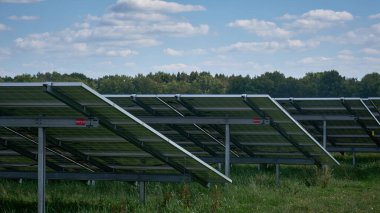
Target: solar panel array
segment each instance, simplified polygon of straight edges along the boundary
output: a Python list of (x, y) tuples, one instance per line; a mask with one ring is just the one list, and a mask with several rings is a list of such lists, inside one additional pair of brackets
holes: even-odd
[[(234, 122), (230, 123), (231, 151), (231, 162), (257, 162), (298, 164), (304, 162), (309, 162), (319, 164), (333, 164), (338, 162), (320, 146), (317, 141), (280, 106), (271, 98), (267, 95), (178, 95), (104, 95), (108, 98), (135, 116), (148, 123), (155, 129), (199, 157), (209, 162), (217, 162), (212, 159), (223, 159), (225, 132), (225, 124), (215, 122), (215, 120), (233, 120), (244, 119), (251, 122)], [(153, 118), (159, 118), (160, 122), (153, 122)], [(192, 122), (185, 121), (190, 119)]]
[[(172, 141), (82, 83), (0, 83), (0, 113), (2, 117), (51, 118), (76, 118), (87, 117), (99, 119), (99, 128), (47, 128), (47, 161), (48, 171), (70, 172), (81, 173), (85, 172), (108, 173), (148, 174), (155, 175), (163, 174), (168, 175), (190, 175), (192, 179), (205, 185), (211, 182), (231, 182), (231, 180)], [(36, 171), (37, 133), (35, 128), (2, 127), (0, 131), (0, 172), (15, 171)]]
[(372, 112), (362, 99), (358, 98), (277, 98), (276, 100), (296, 119), (322, 144), (323, 138), (323, 122), (326, 121), (327, 141), (326, 139), (327, 150), (335, 152), (353, 151), (366, 152), (377, 151), (380, 144), (380, 124)]

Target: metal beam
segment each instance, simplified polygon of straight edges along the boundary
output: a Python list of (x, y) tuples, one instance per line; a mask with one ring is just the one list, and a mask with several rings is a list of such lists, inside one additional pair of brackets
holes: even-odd
[[(187, 139), (193, 142), (194, 144), (202, 149), (209, 154), (213, 156), (217, 156), (217, 153), (210, 148), (208, 146), (201, 142), (182, 128), (172, 123), (166, 123), (170, 128), (176, 131), (182, 136)], [(138, 99), (137, 100), (136, 96), (132, 96), (132, 101), (145, 110), (145, 111), (154, 116), (160, 116), (160, 117), (155, 117), (156, 119), (160, 120), (164, 120), (162, 119), (161, 119), (161, 114), (157, 111), (153, 109), (149, 106), (144, 103)], [(184, 117), (179, 117), (182, 118)], [(193, 124), (195, 123), (190, 123)]]
[(275, 122), (263, 111), (254, 103), (248, 99), (247, 98), (246, 96), (242, 96), (243, 102), (248, 106), (255, 112), (263, 119), (269, 118), (271, 120), (270, 123), (271, 127), (275, 129), (277, 131), (289, 142), (299, 151), (305, 156), (308, 158), (313, 158), (317, 164), (321, 165), (323, 164), (316, 159), (311, 156), (309, 152), (304, 151), (302, 147), (296, 142), (295, 142), (293, 138), (288, 134)]
[(45, 129), (41, 127), (39, 128), (38, 129), (38, 212), (40, 213), (44, 213), (45, 211), (45, 194), (46, 174), (46, 168), (45, 143), (45, 138), (46, 136)]
[(230, 177), (230, 145), (230, 128), (229, 124), (226, 124), (225, 127), (225, 175), (228, 177)]
[[(302, 120), (313, 126), (314, 129), (320, 134), (322, 134), (323, 138), (322, 144), (323, 142), (324, 146), (324, 148), (326, 147), (326, 143), (327, 141), (331, 144), (335, 146), (337, 144), (332, 139), (327, 137), (326, 132), (325, 126), (323, 130), (320, 129), (318, 125), (315, 121), (319, 121), (315, 119), (317, 117), (321, 117), (321, 118), (325, 117), (329, 117), (330, 118), (323, 119), (324, 125), (326, 124), (326, 121), (332, 117), (328, 116), (324, 116), (326, 115), (320, 116), (313, 116), (314, 118), (314, 120), (308, 115), (304, 115), (307, 114), (294, 100), (295, 99), (291, 99), (290, 102), (290, 103), (299, 113), (303, 114), (304, 117), (309, 118), (309, 120)], [(292, 115), (297, 121), (298, 119), (296, 118)], [(338, 116), (335, 116), (335, 118), (338, 118)]]
[(70, 146), (61, 141), (60, 141), (55, 138), (51, 136), (47, 136), (47, 141), (48, 143), (61, 148), (62, 149), (68, 152), (81, 160), (91, 164), (106, 172), (114, 172), (116, 171), (112, 168), (102, 163), (89, 155), (85, 154)]
[[(5, 139), (0, 138), (0, 144), (6, 147), (7, 148), (12, 150), (18, 153), (23, 156), (33, 160), (37, 162), (38, 160), (38, 153), (37, 155), (23, 148), (8, 140), (3, 140)], [(50, 168), (56, 171), (64, 171), (64, 168), (50, 161), (46, 161), (46, 165)]]
[[(261, 158), (241, 157), (234, 157), (230, 159), (230, 163), (233, 164), (277, 164), (295, 165), (293, 164), (302, 165), (311, 165), (316, 163), (313, 159), (309, 159), (293, 158), (295, 159), (287, 158)], [(225, 158), (221, 157), (201, 157), (202, 160), (208, 163), (223, 163), (225, 162)]]
[(38, 127), (58, 127), (62, 128), (69, 127), (67, 128), (80, 127), (97, 127), (98, 125), (98, 119), (94, 118), (54, 118), (36, 117), (32, 118), (22, 117), (17, 117), (1, 116), (0, 119), (0, 126), (11, 127), (25, 127), (29, 128), (34, 127), (40, 128)]
[[(202, 113), (199, 112), (193, 107), (181, 99), (179, 95), (176, 96), (176, 101), (192, 113), (197, 116), (202, 117)], [(230, 141), (237, 147), (241, 150), (249, 155), (249, 156), (254, 157), (254, 155), (252, 151), (246, 146), (242, 144), (232, 137), (230, 135)], [(225, 135), (225, 132), (216, 125), (209, 125), (209, 126), (223, 136)]]
[(347, 147), (327, 147), (327, 151), (332, 152), (357, 152), (376, 153), (380, 153), (380, 147)]
[(141, 181), (138, 183), (139, 191), (139, 200), (141, 203), (145, 203), (145, 182)]
[[(215, 117), (203, 117), (197, 116), (179, 117), (167, 116), (151, 117), (146, 116), (142, 117), (138, 117), (144, 122), (150, 124), (207, 124), (205, 125), (212, 124), (219, 125), (232, 124), (253, 125), (269, 125), (269, 120), (263, 120), (259, 121), (252, 118), (237, 118)], [(120, 124), (124, 124), (122, 123), (117, 123)]]
[[(98, 180), (121, 181), (128, 181), (128, 182), (132, 181), (155, 182), (191, 182), (191, 175), (187, 174), (138, 174), (132, 173), (134, 174), (126, 173), (82, 173), (60, 172), (46, 172), (46, 179), (51, 180)], [(19, 179), (19, 178), (28, 179), (37, 179), (37, 172), (18, 172), (0, 171), (0, 178)]]
[(358, 118), (354, 116), (344, 115), (292, 115), (292, 117), (298, 121), (324, 121), (322, 120), (331, 121), (353, 121), (357, 119)]
[(278, 164), (275, 164), (275, 181), (278, 186), (280, 183), (280, 164), (276, 163)]
[(358, 118), (355, 120), (362, 128), (371, 139), (373, 141), (380, 147), (380, 140), (373, 135), (372, 132), (360, 118), (356, 116), (356, 112), (352, 110), (351, 106), (343, 99), (341, 99), (341, 103), (346, 109), (349, 113)]
[[(170, 166), (176, 170), (182, 173), (187, 174), (191, 174), (193, 179), (197, 181), (202, 185), (208, 187), (208, 182), (202, 178), (197, 175), (193, 173), (182, 165), (172, 160), (168, 157), (159, 152), (153, 148), (145, 144), (141, 141), (134, 137), (132, 133), (123, 128), (108, 121), (107, 118), (99, 117), (98, 115), (100, 125), (101, 125), (112, 132), (117, 135), (141, 149)], [(80, 113), (88, 117), (94, 117), (94, 113), (90, 110), (84, 106), (77, 102), (62, 94), (56, 90), (50, 85), (46, 85), (46, 92), (52, 96), (66, 104), (74, 109)]]

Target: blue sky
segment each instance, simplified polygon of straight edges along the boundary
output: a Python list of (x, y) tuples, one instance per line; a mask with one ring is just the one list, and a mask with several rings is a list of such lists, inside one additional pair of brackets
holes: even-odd
[(0, 76), (13, 76), (24, 73), (48, 72), (53, 70), (63, 73), (79, 72), (91, 77), (100, 77), (106, 75), (132, 75), (160, 71), (175, 73), (179, 71), (208, 71), (212, 73), (236, 74), (256, 76), (268, 71), (278, 70), (287, 76), (302, 77), (305, 73), (336, 69), (344, 76), (361, 79), (366, 73), (380, 72), (380, 2), (372, 0), (273, 0), (259, 1), (249, 0), (213, 1), (113, 0), (64, 0), (0, 0)]

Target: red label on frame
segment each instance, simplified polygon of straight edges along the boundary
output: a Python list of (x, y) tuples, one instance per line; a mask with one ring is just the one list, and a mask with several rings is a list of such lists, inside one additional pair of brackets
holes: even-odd
[(79, 126), (85, 126), (86, 124), (86, 119), (80, 118), (82, 119), (77, 119), (75, 120), (75, 124)]
[(258, 124), (256, 125), (261, 124), (263, 123), (263, 122), (261, 118), (253, 118), (252, 122), (253, 120), (253, 124)]

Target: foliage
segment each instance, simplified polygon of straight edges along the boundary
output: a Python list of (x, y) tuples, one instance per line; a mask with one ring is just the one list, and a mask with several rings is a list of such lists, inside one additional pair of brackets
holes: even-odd
[[(153, 183), (146, 183), (146, 204), (141, 204), (138, 200), (138, 187), (125, 182), (113, 181), (97, 181), (94, 187), (80, 181), (48, 181), (46, 195), (48, 212), (293, 212), (380, 212), (380, 204), (378, 200), (380, 193), (380, 186), (378, 182), (380, 175), (380, 156), (376, 154), (357, 154), (356, 158), (358, 163), (356, 167), (351, 166), (351, 155), (335, 156), (343, 164), (327, 170), (305, 165), (293, 166), (281, 165), (280, 185), (275, 184), (275, 166), (269, 165), (259, 170), (255, 165), (233, 165), (231, 172), (233, 183), (229, 185), (219, 184), (214, 184), (209, 188), (205, 188), (196, 183), (183, 184)], [(35, 212), (37, 208), (37, 181), (24, 180), (21, 184), (15, 180), (4, 180), (0, 181), (0, 212)]]
[(135, 94), (148, 93), (152, 94), (163, 93), (175, 94), (180, 93), (224, 94), (268, 94), (274, 97), (363, 97), (380, 96), (380, 73), (375, 73), (367, 74), (360, 80), (353, 78), (348, 78), (340, 75), (338, 71), (333, 70), (321, 72), (307, 73), (304, 77), (300, 78), (287, 77), (283, 74), (277, 71), (269, 72), (256, 76), (246, 76), (236, 75), (226, 76), (222, 74), (217, 74), (213, 75), (208, 72), (193, 72), (189, 73), (179, 72), (174, 74), (162, 72), (150, 73), (146, 75), (139, 74), (135, 76), (119, 75), (105, 76), (95, 79), (87, 77), (81, 73), (61, 74), (57, 72), (47, 73), (38, 73), (35, 75), (25, 74), (12, 77), (4, 76), (0, 78), (0, 82), (26, 82), (47, 81), (58, 82), (69, 81), (83, 82), (103, 94)]

